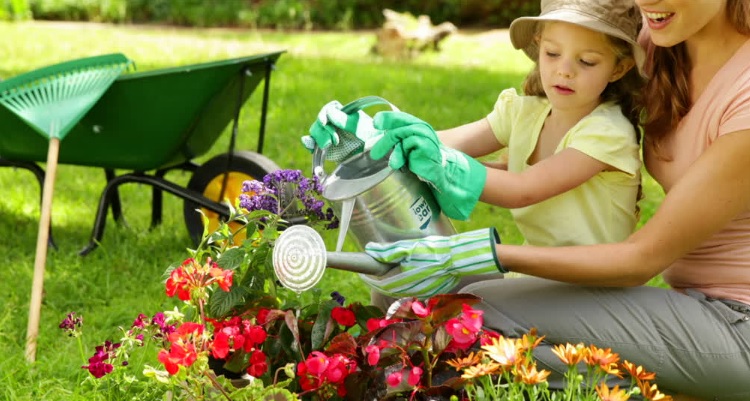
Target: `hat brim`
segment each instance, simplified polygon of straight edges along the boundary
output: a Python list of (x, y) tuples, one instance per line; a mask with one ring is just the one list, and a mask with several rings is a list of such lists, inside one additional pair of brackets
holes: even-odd
[(631, 45), (636, 65), (640, 73), (643, 74), (643, 67), (645, 60), (645, 51), (636, 41), (629, 37), (622, 31), (604, 22), (594, 19), (590, 16), (584, 13), (571, 10), (556, 10), (537, 17), (519, 17), (512, 22), (509, 29), (509, 34), (511, 42), (515, 48), (523, 50), (526, 55), (534, 61), (538, 61), (538, 46), (534, 39), (538, 24), (542, 22), (550, 21), (570, 23), (615, 37), (622, 39)]

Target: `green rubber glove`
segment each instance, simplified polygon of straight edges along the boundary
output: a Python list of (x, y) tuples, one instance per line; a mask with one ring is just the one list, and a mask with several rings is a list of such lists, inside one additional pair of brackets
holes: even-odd
[(424, 298), (451, 291), (462, 276), (495, 273), (505, 273), (509, 272), (497, 261), (495, 245), (501, 242), (495, 227), (476, 230), (447, 237), (441, 236), (432, 236), (419, 239), (403, 240), (392, 243), (368, 243), (365, 247), (366, 253), (382, 263), (399, 263), (401, 266), (383, 276), (359, 275), (367, 284), (376, 290), (392, 297), (414, 296)]
[(422, 180), (431, 183), (434, 195), (444, 214), (453, 219), (466, 220), (477, 203), (485, 185), (487, 173), (486, 167), (476, 160), (461, 152), (442, 145), (432, 127), (427, 123), (418, 118), (403, 112), (385, 111), (376, 114), (373, 123), (375, 128), (382, 131), (382, 135), (370, 150), (371, 157), (377, 160), (392, 151), (389, 161), (389, 166), (394, 169), (399, 169), (405, 165)]
[(325, 105), (320, 111), (316, 120), (309, 129), (309, 134), (301, 138), (303, 144), (308, 150), (313, 151), (316, 145), (321, 148), (327, 149), (326, 159), (340, 162), (357, 153), (361, 152), (364, 148), (365, 141), (379, 133), (372, 125), (372, 118), (361, 110), (352, 114), (347, 114), (341, 110), (342, 106), (340, 102), (334, 100)]

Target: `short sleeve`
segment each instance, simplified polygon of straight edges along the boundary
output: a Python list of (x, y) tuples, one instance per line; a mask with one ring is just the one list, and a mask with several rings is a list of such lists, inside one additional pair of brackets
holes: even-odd
[(576, 149), (604, 163), (631, 175), (637, 174), (641, 166), (639, 147), (636, 137), (635, 127), (622, 115), (619, 107), (610, 103), (602, 105), (591, 114), (579, 122), (566, 137), (565, 147)]
[(513, 121), (520, 107), (521, 99), (514, 88), (502, 90), (492, 110), (486, 117), (497, 140), (503, 146), (508, 146), (510, 137), (513, 127)]
[(736, 82), (738, 86), (737, 93), (733, 100), (731, 101), (721, 119), (718, 135), (722, 135), (743, 130), (750, 130), (750, 69), (743, 76), (744, 80)]

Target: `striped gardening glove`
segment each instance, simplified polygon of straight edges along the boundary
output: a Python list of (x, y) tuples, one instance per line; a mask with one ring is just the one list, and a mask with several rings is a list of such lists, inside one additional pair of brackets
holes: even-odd
[(366, 254), (383, 263), (400, 264), (400, 268), (393, 268), (394, 274), (388, 273), (382, 276), (359, 275), (367, 284), (381, 293), (394, 297), (414, 296), (421, 298), (427, 298), (437, 294), (446, 293), (453, 289), (462, 276), (502, 272), (508, 272), (496, 258), (495, 244), (501, 243), (496, 228), (486, 228), (446, 237), (440, 236), (430, 236), (425, 238), (402, 240), (392, 243), (368, 243), (365, 248)]
[(308, 150), (313, 151), (316, 145), (322, 149), (327, 149), (326, 159), (338, 162), (345, 160), (351, 156), (363, 151), (366, 140), (380, 133), (373, 126), (371, 117), (361, 110), (348, 114), (340, 109), (344, 106), (339, 102), (335, 100), (325, 105), (320, 111), (317, 118), (310, 127), (309, 134), (301, 138), (303, 144)]
[(403, 112), (395, 111), (384, 111), (376, 114), (373, 123), (376, 129), (382, 130), (383, 134), (372, 146), (370, 154), (373, 159), (379, 159), (390, 153), (389, 166), (395, 170), (405, 166), (422, 180), (429, 183), (437, 201), (444, 214), (453, 219), (466, 220), (478, 202), (485, 185), (487, 172), (486, 167), (473, 158), (457, 150), (444, 146), (439, 140), (433, 128), (423, 120)]

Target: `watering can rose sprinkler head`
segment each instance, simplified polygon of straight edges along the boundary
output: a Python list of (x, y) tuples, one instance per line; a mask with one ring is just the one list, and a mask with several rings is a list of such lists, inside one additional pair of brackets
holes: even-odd
[(398, 265), (380, 263), (365, 253), (347, 252), (326, 252), (325, 244), (320, 234), (309, 226), (301, 225), (295, 225), (284, 230), (274, 244), (272, 259), (275, 273), (279, 282), (286, 287), (298, 293), (311, 289), (322, 279), (326, 267), (378, 276), (382, 276)]

